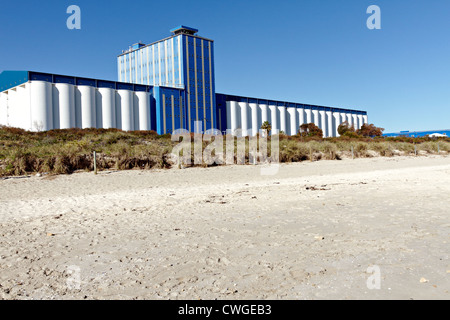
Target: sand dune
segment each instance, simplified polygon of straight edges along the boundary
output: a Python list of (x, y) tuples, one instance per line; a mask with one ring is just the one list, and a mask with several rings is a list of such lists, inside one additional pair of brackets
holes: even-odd
[[(436, 156), (432, 157), (400, 157), (294, 163), (281, 165), (277, 175), (261, 176), (260, 166), (241, 166), (141, 171), (102, 172), (97, 175), (84, 172), (71, 175), (0, 179), (0, 297), (6, 299), (390, 299), (448, 299), (450, 287), (449, 243), (450, 215), (450, 157)], [(366, 272), (369, 266), (378, 266), (381, 274), (381, 289), (368, 289), (366, 280), (372, 275)]]

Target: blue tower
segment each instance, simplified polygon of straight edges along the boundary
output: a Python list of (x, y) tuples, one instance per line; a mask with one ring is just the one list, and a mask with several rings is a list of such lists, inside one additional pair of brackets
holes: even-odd
[[(157, 132), (162, 133), (170, 133), (176, 129), (183, 128), (191, 131), (205, 131), (216, 126), (214, 63), (214, 50), (213, 41), (196, 35), (199, 30), (184, 26), (180, 26), (171, 30), (172, 36), (147, 45), (140, 43), (135, 44), (118, 56), (118, 73), (119, 81), (124, 82), (154, 86), (154, 95), (157, 107)], [(202, 121), (202, 128), (194, 128), (195, 121)]]

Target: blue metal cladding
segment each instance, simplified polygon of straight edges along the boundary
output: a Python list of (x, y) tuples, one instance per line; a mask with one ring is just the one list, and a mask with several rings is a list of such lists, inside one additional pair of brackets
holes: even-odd
[(182, 42), (182, 52), (183, 80), (186, 90), (186, 97), (188, 125), (188, 129), (193, 130), (195, 121), (202, 121), (202, 131), (210, 129), (214, 126), (216, 121), (214, 73), (213, 48), (213, 42), (206, 39), (181, 34), (180, 39)]
[(72, 77), (69, 76), (55, 75), (53, 77), (53, 82), (56, 83), (66, 83), (74, 85), (76, 84), (76, 79)]
[[(217, 106), (219, 106), (219, 102), (222, 105), (226, 105), (226, 101), (246, 102), (251, 103), (255, 103), (269, 105), (282, 106), (300, 108), (311, 110), (326, 111), (338, 112), (356, 114), (367, 115), (366, 111), (346, 109), (314, 105), (295, 103), (283, 101), (278, 101), (247, 97), (238, 96), (222, 94), (217, 93), (216, 95)], [(222, 124), (224, 123), (222, 119)]]
[(189, 68), (186, 70), (189, 78), (187, 83), (189, 104), (190, 104), (190, 126), (192, 131), (194, 127), (194, 122), (197, 121), (197, 104), (195, 92), (196, 92), (195, 72), (194, 53), (193, 37), (184, 36), (182, 37), (186, 39), (188, 56), (186, 57), (188, 63), (185, 68)]
[[(139, 48), (122, 54), (117, 57), (121, 67), (119, 71), (119, 78), (127, 82), (151, 85), (168, 86), (178, 88), (182, 88), (184, 85), (183, 78), (182, 53), (182, 35), (177, 35)], [(123, 64), (120, 63), (123, 59), (127, 61)]]
[(153, 91), (153, 95), (155, 100), (156, 108), (155, 120), (156, 124), (156, 132), (159, 134), (163, 134), (162, 114), (161, 101), (161, 87), (154, 87)]
[(111, 81), (99, 80), (97, 82), (97, 87), (100, 88), (108, 88), (115, 89), (116, 85), (115, 82)]
[(137, 91), (152, 92), (152, 86), (135, 84), (105, 80), (100, 80), (96, 79), (53, 74), (29, 71), (5, 71), (0, 74), (0, 91), (4, 91), (28, 81), (43, 81), (51, 83), (64, 83), (83, 86), (90, 86), (98, 88), (110, 88), (118, 90), (120, 89), (124, 89), (132, 91)]
[(145, 85), (139, 85), (135, 84), (133, 87), (133, 91), (138, 92), (149, 92), (149, 87)]
[(75, 83), (76, 85), (81, 86), (89, 86), (96, 87), (96, 80), (83, 78), (76, 78)]
[[(216, 104), (215, 81), (215, 70), (214, 49), (214, 42), (212, 41), (208, 41), (210, 47), (210, 51), (211, 53), (209, 58), (211, 62), (210, 63), (210, 70), (209, 68), (210, 76), (210, 82), (209, 84), (211, 88), (212, 95), (212, 99), (213, 117), (213, 125), (216, 129), (218, 127), (217, 124), (218, 119), (217, 115)], [(226, 121), (226, 116), (225, 119)]]
[(0, 74), (0, 92), (5, 91), (9, 89), (29, 81), (29, 72), (25, 71), (5, 71)]
[(200, 80), (202, 92), (204, 108), (203, 107), (204, 113), (203, 117), (206, 122), (205, 129), (207, 130), (212, 129), (213, 118), (211, 113), (212, 109), (211, 103), (210, 80), (210, 75), (209, 64), (210, 60), (209, 51), (209, 43), (202, 39), (200, 48), (202, 49), (202, 55), (201, 59), (202, 67), (200, 71), (203, 77)]
[(53, 75), (51, 74), (44, 73), (30, 72), (29, 75), (29, 80), (34, 81), (40, 81), (53, 82)]
[(153, 94), (156, 108), (155, 113), (156, 132), (159, 134), (173, 133), (174, 130), (185, 128), (184, 90), (166, 87), (153, 87)]
[(129, 56), (131, 67), (126, 62), (120, 71), (120, 77), (127, 82), (138, 83), (144, 83), (150, 85), (156, 85), (165, 87), (184, 88), (186, 91), (180, 99), (184, 101), (183, 108), (187, 109), (185, 113), (188, 129), (192, 131), (195, 121), (202, 121), (202, 131), (217, 127), (216, 97), (215, 93), (214, 54), (213, 41), (190, 34), (180, 33), (171, 37), (123, 54), (118, 57), (119, 62)]
[[(196, 101), (198, 113), (198, 119), (196, 120), (205, 121), (203, 97), (202, 67), (203, 63), (202, 59), (201, 40), (194, 38), (195, 45), (194, 43), (195, 48), (194, 57), (196, 65), (196, 69), (194, 69), (196, 77), (196, 85), (195, 83), (196, 91)], [(202, 131), (204, 127), (204, 123), (202, 129)]]
[(222, 132), (224, 133), (226, 131), (227, 127), (227, 122), (226, 103), (227, 99), (226, 95), (222, 94), (216, 94), (216, 99), (215, 97), (216, 103), (216, 109), (215, 107), (217, 119), (216, 122), (216, 129), (218, 129)]
[(155, 89), (158, 87), (155, 87), (151, 89), (150, 94), (150, 130), (157, 132), (157, 109), (157, 104), (155, 96)]
[(118, 83), (116, 87), (117, 90), (128, 90), (133, 91), (133, 86), (132, 84), (122, 83)]

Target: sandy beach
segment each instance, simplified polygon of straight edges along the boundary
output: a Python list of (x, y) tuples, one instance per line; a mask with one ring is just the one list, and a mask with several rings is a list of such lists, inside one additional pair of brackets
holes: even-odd
[[(261, 166), (226, 166), (222, 167), (158, 170), (106, 171), (95, 175), (89, 171), (70, 175), (12, 178), (0, 180), (0, 298), (7, 299), (318, 299), (449, 299), (450, 160), (450, 156), (430, 156), (426, 157), (402, 157), (310, 162), (282, 164), (277, 175), (261, 176)], [(366, 284), (371, 274), (367, 269), (374, 266), (379, 267), (380, 287), (370, 289)]]

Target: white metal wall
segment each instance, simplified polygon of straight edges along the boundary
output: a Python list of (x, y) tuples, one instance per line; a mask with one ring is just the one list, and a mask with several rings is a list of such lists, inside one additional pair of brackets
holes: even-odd
[(5, 92), (0, 92), (0, 124), (7, 125), (8, 125), (7, 113), (8, 103), (8, 94)]
[(325, 137), (335, 137), (339, 136), (337, 130), (339, 126), (342, 122), (346, 121), (351, 125), (355, 125), (355, 129), (360, 129), (362, 125), (368, 121), (367, 115), (361, 115), (354, 113), (342, 112), (344, 113), (321, 110), (314, 110), (310, 109), (252, 103), (232, 101), (226, 101), (227, 129), (234, 133), (236, 129), (242, 129), (243, 136), (250, 135), (255, 136), (258, 132), (263, 122), (268, 121), (271, 125), (273, 130), (282, 131), (288, 135), (297, 135), (300, 125), (307, 123), (315, 123), (323, 132)]
[(128, 90), (117, 90), (109, 88), (97, 88), (89, 86), (75, 86), (71, 84), (61, 83), (54, 84), (44, 81), (30, 81), (24, 84), (0, 93), (0, 124), (35, 131), (45, 131), (54, 129), (81, 128), (117, 128), (125, 130), (150, 130), (150, 94), (146, 92), (136, 92)]

